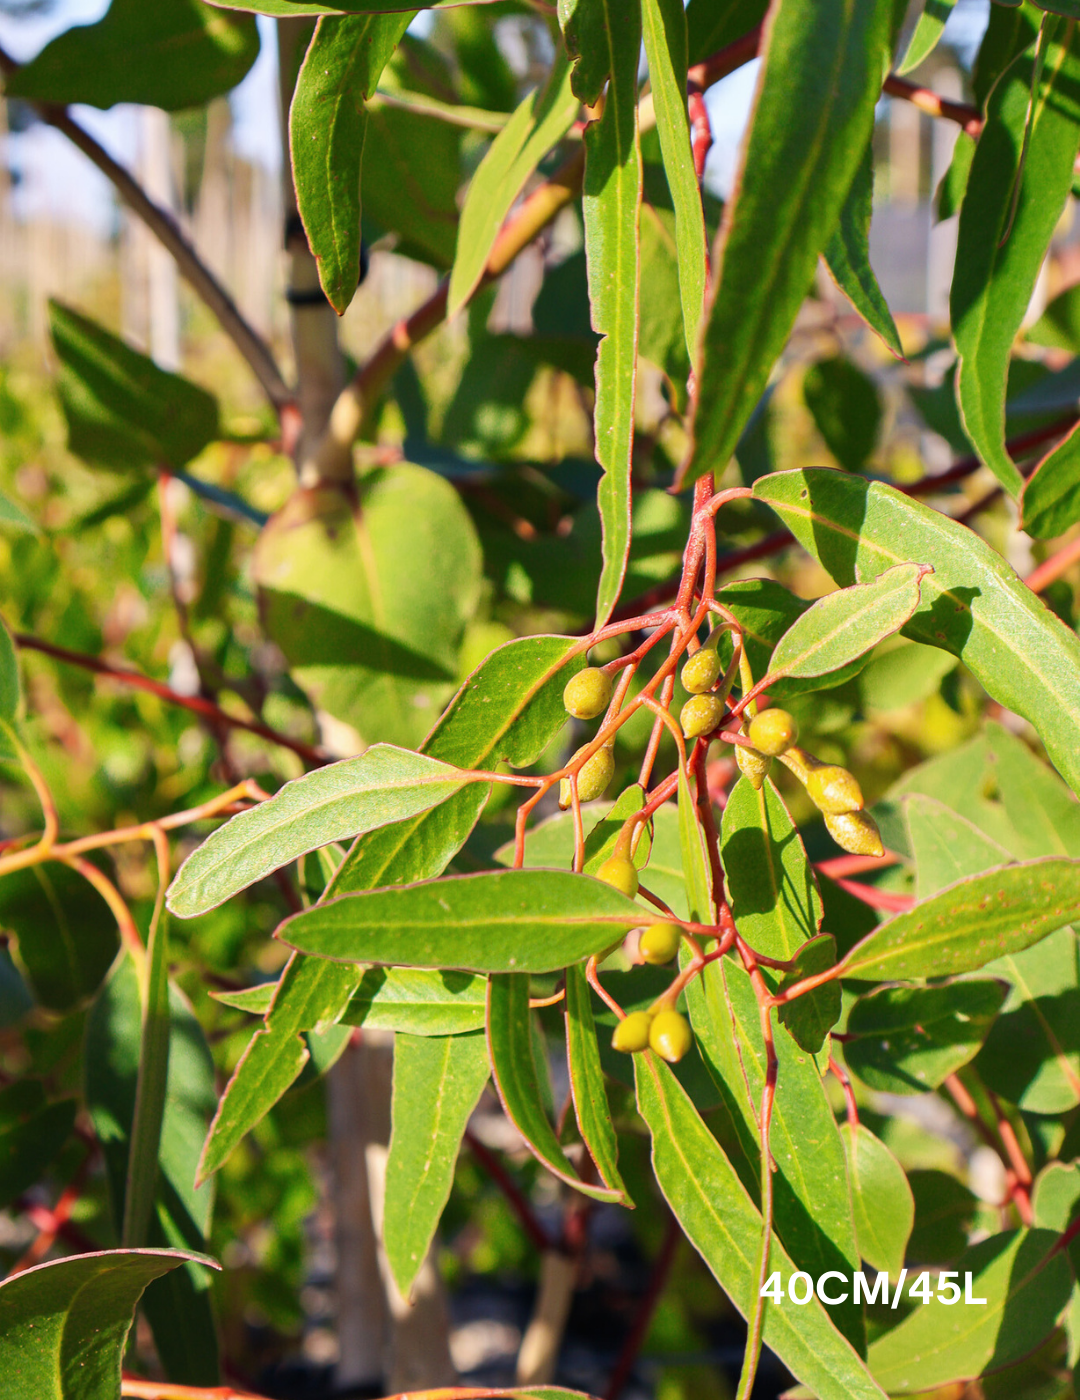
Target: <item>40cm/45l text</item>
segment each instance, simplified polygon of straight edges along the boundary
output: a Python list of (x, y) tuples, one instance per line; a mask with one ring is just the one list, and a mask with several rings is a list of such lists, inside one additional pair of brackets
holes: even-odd
[[(826, 1271), (816, 1281), (806, 1272), (795, 1272), (788, 1276), (786, 1293), (781, 1273), (775, 1270), (762, 1286), (761, 1295), (777, 1303), (787, 1300), (798, 1306), (805, 1306), (815, 1297), (828, 1306), (836, 1306), (847, 1302), (852, 1295), (854, 1302), (883, 1303), (895, 1309), (904, 1293), (909, 1271), (905, 1268), (901, 1270), (891, 1293), (889, 1274), (880, 1272), (870, 1281), (861, 1270), (850, 1277), (839, 1271)], [(934, 1300), (950, 1306), (962, 1302), (967, 1305), (986, 1305), (987, 1299), (973, 1295), (972, 1272), (963, 1273), (963, 1291), (956, 1281), (960, 1276), (959, 1271), (937, 1271), (936, 1293), (929, 1270), (913, 1276), (907, 1290), (907, 1298), (928, 1304)]]

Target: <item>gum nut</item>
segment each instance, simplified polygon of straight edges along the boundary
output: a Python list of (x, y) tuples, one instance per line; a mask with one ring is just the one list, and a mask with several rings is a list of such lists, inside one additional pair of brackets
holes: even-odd
[(646, 1011), (637, 1011), (629, 1014), (617, 1024), (612, 1037), (612, 1045), (615, 1050), (627, 1053), (641, 1052), (649, 1046), (651, 1017)]
[(863, 796), (858, 782), (849, 771), (839, 765), (825, 765), (812, 769), (807, 776), (806, 785), (808, 794), (819, 810), (826, 814), (841, 815), (861, 810), (863, 806)]
[(748, 727), (747, 734), (755, 748), (762, 754), (772, 757), (785, 753), (796, 741), (798, 736), (798, 724), (790, 712), (777, 708), (771, 708), (761, 712), (752, 718)]
[(735, 745), (735, 759), (740, 771), (757, 791), (761, 790), (772, 766), (772, 759), (764, 756), (743, 746)]
[(588, 667), (571, 678), (564, 689), (563, 698), (564, 707), (572, 717), (582, 720), (590, 720), (599, 716), (607, 707), (613, 694), (614, 684), (612, 677), (599, 668)]
[(675, 956), (678, 951), (681, 939), (681, 928), (672, 922), (658, 922), (644, 929), (639, 938), (639, 952), (645, 962), (654, 965), (663, 965), (669, 963)]
[(596, 877), (612, 886), (631, 898), (637, 894), (639, 885), (638, 873), (631, 860), (626, 857), (615, 855), (604, 861), (596, 872)]
[(659, 1012), (653, 1017), (649, 1030), (648, 1042), (651, 1049), (669, 1063), (675, 1063), (682, 1059), (690, 1048), (692, 1037), (689, 1023), (678, 1011), (666, 1009)]
[(719, 725), (725, 710), (725, 704), (719, 697), (711, 694), (693, 695), (683, 706), (680, 713), (680, 722), (685, 738), (692, 739), (713, 732)]
[(685, 690), (692, 695), (704, 693), (710, 690), (719, 677), (722, 668), (718, 651), (714, 648), (704, 647), (686, 661), (683, 667), (680, 679)]
[[(579, 801), (585, 803), (600, 797), (606, 789), (612, 778), (615, 764), (612, 748), (605, 745), (589, 758), (578, 772), (577, 784)], [(566, 811), (572, 804), (571, 782), (568, 776), (560, 781), (559, 807)], [(571, 762), (577, 759), (582, 750), (578, 750)]]
[(824, 814), (825, 826), (835, 842), (846, 852), (855, 855), (883, 856), (885, 852), (878, 828), (873, 817), (864, 811), (856, 811), (840, 814)]

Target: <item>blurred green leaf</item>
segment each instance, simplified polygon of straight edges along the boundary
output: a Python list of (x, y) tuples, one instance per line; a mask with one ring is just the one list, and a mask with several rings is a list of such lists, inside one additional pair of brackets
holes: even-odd
[(943, 678), (956, 668), (955, 658), (939, 649), (897, 639), (896, 643), (878, 651), (859, 674), (858, 689), (863, 707), (891, 711), (922, 702), (938, 689)]
[(39, 1080), (19, 1079), (0, 1089), (0, 1207), (5, 1208), (18, 1196), (35, 1184), (60, 1153), (72, 1130), (78, 1105), (75, 1099), (69, 1098), (47, 1103)]
[(686, 10), (688, 29), (690, 63), (697, 64), (747, 34), (764, 19), (769, 0), (689, 0)]
[(919, 18), (897, 70), (901, 75), (909, 73), (919, 66), (936, 47), (957, 0), (926, 0), (926, 5)]
[(888, 1148), (862, 1124), (845, 1123), (840, 1130), (846, 1153), (852, 1192), (856, 1233), (861, 1258), (872, 1267), (896, 1278), (903, 1266), (906, 1248), (914, 1218), (914, 1199), (904, 1171)]
[(974, 1194), (954, 1176), (936, 1168), (910, 1171), (909, 1182), (915, 1204), (915, 1220), (907, 1250), (907, 1258), (915, 1264), (929, 1264), (950, 1262), (958, 1258), (967, 1246), (968, 1232), (975, 1219), (980, 1204)]
[(1080, 437), (1075, 427), (1039, 461), (1020, 492), (1021, 527), (1034, 538), (1051, 539), (1063, 534), (1080, 518)]
[[(832, 277), (858, 313), (897, 358), (904, 358), (900, 336), (869, 259), (869, 234), (872, 215), (873, 189), (873, 143), (869, 143), (840, 212), (838, 225), (824, 249), (823, 256)], [(875, 394), (876, 416), (866, 411), (871, 399), (863, 391), (864, 407), (856, 422), (864, 437), (868, 436), (872, 419), (874, 430), (866, 455), (873, 449), (881, 410)], [(818, 425), (835, 456), (847, 467), (848, 463), (832, 444), (820, 420)], [(858, 432), (841, 440), (852, 452), (860, 445)]]
[(58, 1013), (70, 1010), (95, 992), (112, 963), (119, 945), (115, 919), (102, 898), (80, 874), (63, 864), (49, 863), (6, 874), (0, 881), (0, 926), (14, 934), (16, 955), (27, 976), (37, 1002)]
[(459, 214), (457, 196), (462, 177), (461, 160), (462, 129), (418, 109), (410, 110), (373, 101), (369, 104), (361, 179), (365, 236), (371, 243), (381, 232), (396, 235), (396, 252), (447, 271), (453, 265)]
[(826, 444), (843, 469), (853, 472), (862, 471), (874, 450), (880, 430), (883, 412), (879, 393), (873, 381), (844, 356), (814, 362), (803, 379), (803, 397)]
[(1060, 293), (1049, 302), (1040, 318), (1024, 332), (1026, 339), (1037, 345), (1070, 351), (1073, 355), (1080, 354), (1080, 286), (1073, 286)]

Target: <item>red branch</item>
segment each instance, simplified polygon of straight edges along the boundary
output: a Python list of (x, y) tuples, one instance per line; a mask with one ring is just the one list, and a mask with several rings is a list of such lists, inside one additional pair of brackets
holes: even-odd
[(618, 1400), (633, 1370), (670, 1272), (681, 1236), (681, 1229), (674, 1216), (669, 1216), (666, 1232), (652, 1272), (647, 1290), (640, 1303), (632, 1325), (611, 1375), (605, 1400)]

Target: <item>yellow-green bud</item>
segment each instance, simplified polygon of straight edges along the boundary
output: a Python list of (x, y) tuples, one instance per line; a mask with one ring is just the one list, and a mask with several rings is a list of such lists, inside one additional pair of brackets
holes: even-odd
[(629, 897), (634, 897), (638, 891), (639, 883), (637, 869), (629, 858), (619, 855), (613, 855), (603, 862), (596, 872), (597, 878), (611, 885)]
[(571, 678), (564, 689), (563, 698), (564, 707), (572, 717), (582, 720), (590, 720), (599, 716), (607, 707), (613, 694), (614, 684), (612, 677), (599, 668), (588, 667)]
[[(614, 773), (614, 758), (611, 746), (604, 745), (583, 764), (577, 775), (578, 798), (580, 802), (589, 802), (603, 795)], [(571, 779), (567, 777), (560, 781), (559, 807), (563, 810), (568, 809), (572, 804)], [(572, 765), (587, 746), (582, 746), (571, 759)]]
[(714, 647), (704, 646), (686, 661), (682, 670), (680, 679), (685, 690), (692, 695), (704, 693), (710, 690), (721, 674), (722, 666), (718, 651)]
[(763, 755), (774, 757), (784, 753), (796, 742), (798, 735), (798, 724), (790, 712), (777, 708), (771, 708), (760, 712), (750, 720), (747, 733), (754, 747)]
[(683, 706), (680, 713), (680, 722), (685, 738), (692, 739), (710, 733), (718, 727), (725, 712), (725, 703), (719, 697), (711, 694), (699, 694), (691, 697)]
[(757, 792), (761, 790), (772, 766), (772, 759), (744, 746), (735, 745), (735, 759), (740, 770)]
[(681, 939), (682, 931), (678, 925), (668, 922), (659, 922), (651, 925), (642, 931), (639, 940), (639, 952), (646, 963), (653, 965), (663, 965), (669, 963), (676, 955)]
[(648, 1042), (651, 1049), (667, 1062), (675, 1063), (682, 1059), (690, 1048), (692, 1037), (689, 1022), (678, 1012), (671, 1009), (663, 1009), (653, 1017), (649, 1030)]
[(809, 771), (806, 781), (807, 792), (814, 804), (824, 813), (832, 815), (841, 815), (861, 810), (863, 806), (863, 796), (857, 780), (849, 771), (839, 765), (822, 765)]
[(841, 814), (826, 813), (824, 819), (826, 827), (835, 842), (845, 851), (853, 855), (884, 856), (884, 848), (876, 822), (869, 813), (860, 810)]
[(645, 1010), (630, 1013), (616, 1025), (612, 1038), (612, 1046), (615, 1050), (627, 1053), (641, 1052), (649, 1046), (652, 1017)]

